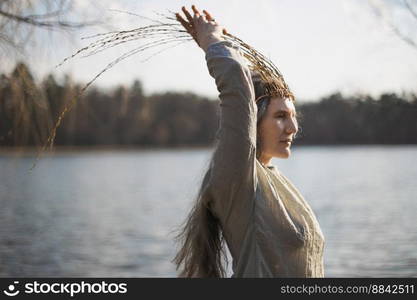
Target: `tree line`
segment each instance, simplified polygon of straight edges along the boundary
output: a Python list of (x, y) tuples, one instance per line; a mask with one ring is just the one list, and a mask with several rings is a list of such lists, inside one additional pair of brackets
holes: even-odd
[[(118, 86), (108, 93), (93, 86), (79, 99), (73, 109), (67, 113), (57, 131), (55, 145), (75, 146), (96, 145), (167, 146), (207, 146), (212, 144), (218, 127), (219, 117), (219, 100), (210, 99), (191, 93), (168, 92), (145, 95), (140, 81), (136, 80), (130, 87)], [(313, 102), (296, 103), (300, 127), (296, 144), (417, 144), (417, 96), (411, 93), (399, 95), (392, 93), (383, 94), (376, 98), (366, 95), (346, 96), (336, 93)], [(11, 73), (0, 75), (0, 146), (40, 146), (46, 141), (60, 113), (66, 104), (76, 98), (83, 86), (74, 82), (67, 76), (63, 82), (57, 82), (53, 75), (49, 75), (42, 82), (37, 83), (26, 65), (20, 62)]]

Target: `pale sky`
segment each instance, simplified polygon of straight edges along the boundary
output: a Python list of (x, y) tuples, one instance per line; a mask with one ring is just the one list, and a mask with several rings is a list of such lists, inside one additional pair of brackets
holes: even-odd
[[(395, 5), (388, 5), (383, 13), (385, 20), (376, 17), (368, 0), (259, 0), (255, 1), (235, 0), (224, 1), (216, 0), (205, 1), (169, 0), (101, 0), (100, 4), (103, 8), (99, 14), (112, 17), (112, 27), (119, 30), (137, 28), (149, 23), (135, 16), (115, 12), (106, 9), (118, 9), (155, 18), (154, 12), (178, 11), (182, 5), (189, 6), (194, 4), (211, 12), (218, 22), (225, 26), (229, 32), (239, 37), (269, 57), (278, 67), (298, 99), (302, 101), (313, 100), (337, 91), (347, 94), (368, 93), (375, 95), (385, 92), (417, 91), (417, 49), (410, 46), (400, 39), (389, 26), (390, 22), (399, 27), (416, 41), (417, 21), (407, 15)], [(169, 90), (194, 92), (203, 96), (216, 97), (217, 91), (213, 79), (208, 75), (203, 52), (195, 43), (190, 42), (159, 54), (145, 63), (140, 61), (157, 50), (130, 57), (105, 73), (95, 82), (94, 86), (110, 88), (116, 85), (130, 85), (135, 78), (141, 80), (147, 94)], [(55, 35), (48, 48), (30, 58), (30, 64), (38, 78), (54, 70), (54, 66), (63, 59), (87, 44), (81, 37), (105, 31), (97, 28), (90, 28), (70, 39), (67, 35)], [(111, 61), (129, 49), (124, 45), (111, 51), (85, 58), (75, 59), (54, 71), (58, 75), (68, 72), (76, 82), (86, 82), (91, 79)], [(87, 15), (93, 16), (98, 12), (86, 0), (76, 0), (77, 5)], [(10, 59), (3, 64), (9, 69), (14, 61)]]

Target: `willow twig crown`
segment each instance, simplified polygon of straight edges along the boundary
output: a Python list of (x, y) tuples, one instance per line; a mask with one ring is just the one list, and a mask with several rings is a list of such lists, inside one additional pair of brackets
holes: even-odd
[[(70, 111), (76, 104), (90, 85), (104, 73), (125, 59), (148, 50), (158, 48), (158, 51), (153, 53), (141, 61), (145, 61), (162, 52), (189, 41), (193, 41), (193, 39), (176, 18), (174, 12), (169, 11), (169, 15), (157, 13), (158, 19), (153, 19), (128, 12), (117, 11), (137, 16), (152, 22), (152, 24), (130, 30), (114, 31), (96, 34), (82, 39), (94, 40), (90, 44), (80, 49), (57, 65), (56, 68), (70, 60), (77, 57), (88, 57), (118, 46), (125, 43), (142, 42), (131, 50), (124, 53), (109, 63), (87, 83), (83, 86), (78, 95), (66, 104), (59, 115), (47, 140), (44, 144), (36, 160), (31, 169), (35, 166), (40, 154), (48, 147), (52, 148), (55, 138), (57, 129), (61, 123), (66, 113)], [(249, 63), (250, 69), (259, 75), (265, 87), (266, 92), (265, 96), (286, 98), (295, 99), (278, 68), (266, 57), (251, 46), (235, 36), (226, 32), (223, 36), (225, 40), (229, 41), (237, 45), (244, 57)]]

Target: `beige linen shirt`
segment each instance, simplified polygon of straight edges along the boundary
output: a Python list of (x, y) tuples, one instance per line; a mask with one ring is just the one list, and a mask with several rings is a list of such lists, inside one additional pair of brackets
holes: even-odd
[(209, 208), (219, 220), (222, 227), (224, 236), (233, 260), (233, 277), (323, 277), (323, 258), (324, 238), (318, 222), (312, 210), (301, 194), (288, 179), (273, 166), (264, 166), (256, 158), (256, 122), (257, 108), (255, 102), (254, 90), (250, 71), (238, 48), (228, 41), (211, 44), (206, 53), (206, 60), (210, 75), (214, 78), (219, 92), (221, 113), (219, 130), (217, 134), (216, 147), (210, 167), (205, 179), (210, 199)]

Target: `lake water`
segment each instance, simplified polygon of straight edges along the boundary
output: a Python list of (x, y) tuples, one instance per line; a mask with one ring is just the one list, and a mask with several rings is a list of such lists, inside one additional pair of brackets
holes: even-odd
[[(171, 260), (175, 253), (174, 234), (173, 229), (181, 223), (187, 214), (210, 158), (211, 149), (187, 150), (123, 150), (60, 152), (42, 158), (32, 173), (27, 173), (34, 160), (32, 156), (17, 156), (0, 152), (0, 277), (176, 277), (176, 272)], [(417, 146), (295, 146), (290, 160), (274, 160), (274, 164), (295, 184), (315, 211), (325, 237), (325, 276), (330, 277), (417, 277)]]

